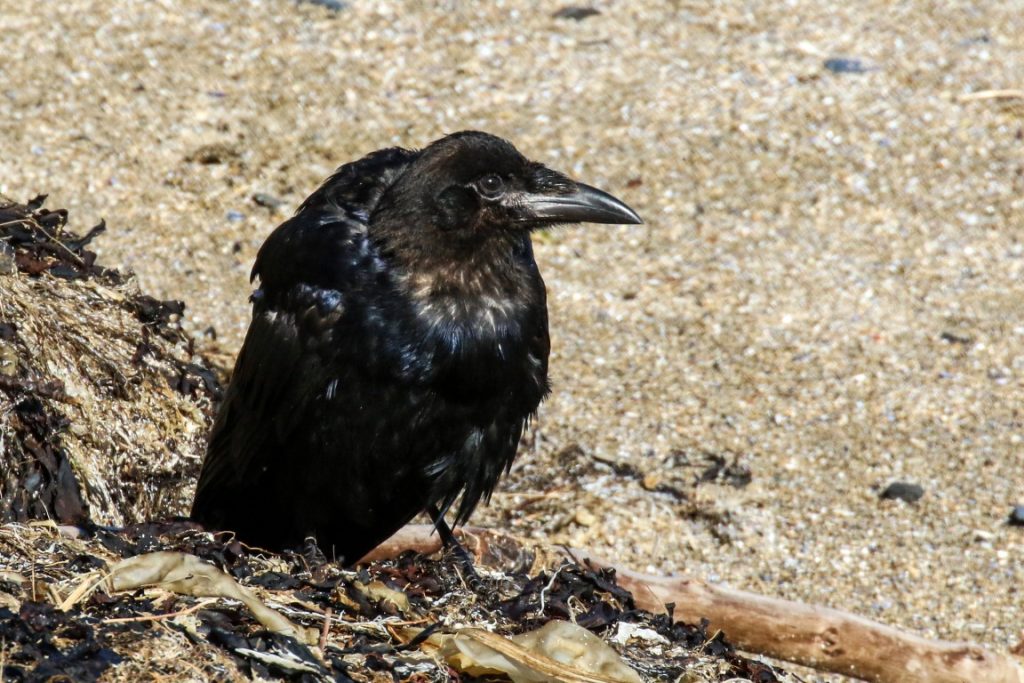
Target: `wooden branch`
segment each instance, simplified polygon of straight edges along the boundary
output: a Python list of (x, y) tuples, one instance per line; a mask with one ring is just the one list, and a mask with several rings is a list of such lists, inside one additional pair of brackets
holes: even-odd
[[(661, 614), (666, 603), (675, 603), (674, 616), (683, 622), (696, 623), (707, 617), (713, 630), (721, 630), (738, 649), (876, 683), (963, 683), (967, 682), (1024, 683), (1024, 664), (1010, 656), (994, 653), (974, 643), (931, 640), (843, 611), (767, 597), (686, 577), (665, 577), (643, 574), (596, 558), (587, 552), (573, 549), (570, 554), (579, 559), (586, 559), (596, 566), (615, 568), (620, 585), (631, 591), (638, 607)], [(368, 560), (389, 558), (409, 549), (428, 554), (439, 550), (442, 544), (430, 525), (412, 525), (405, 527), (363, 559)], [(495, 557), (508, 557), (509, 549), (523, 544), (507, 534), (479, 528), (458, 529), (457, 536), (485, 564)]]
[(599, 565), (615, 567), (620, 584), (632, 592), (639, 608), (658, 612), (668, 602), (676, 603), (675, 616), (692, 623), (706, 616), (712, 628), (722, 630), (728, 640), (741, 649), (795, 662), (818, 669), (880, 683), (903, 681), (927, 681), (931, 683), (962, 683), (968, 681), (984, 681), (992, 683), (1024, 683), (1024, 668), (1009, 657), (991, 652), (974, 643), (931, 640), (843, 611), (763, 596), (686, 577), (661, 577), (643, 574), (598, 561)]

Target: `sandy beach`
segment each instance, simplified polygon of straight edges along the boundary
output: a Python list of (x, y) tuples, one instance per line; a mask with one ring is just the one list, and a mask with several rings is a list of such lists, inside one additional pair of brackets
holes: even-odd
[[(537, 235), (535, 251), (549, 289), (553, 391), (509, 476), (473, 523), (580, 547), (646, 571), (688, 573), (756, 592), (840, 608), (931, 637), (972, 640), (1004, 652), (1023, 638), (1024, 527), (1006, 524), (1012, 508), (1024, 500), (1024, 2), (786, 3), (601, 2), (599, 14), (580, 20), (552, 17), (560, 4), (350, 2), (340, 11), (289, 0), (18, 3), (0, 0), (0, 193), (22, 200), (44, 192), (83, 230), (103, 217), (111, 228), (95, 245), (103, 262), (132, 269), (150, 294), (187, 301), (187, 323), (209, 353), (229, 364), (248, 323), (249, 270), (260, 243), (335, 166), (387, 145), (417, 147), (457, 129), (482, 129), (511, 139), (526, 155), (620, 196), (645, 218), (644, 226), (574, 226)], [(891, 482), (910, 482), (924, 489), (917, 503), (879, 499)]]

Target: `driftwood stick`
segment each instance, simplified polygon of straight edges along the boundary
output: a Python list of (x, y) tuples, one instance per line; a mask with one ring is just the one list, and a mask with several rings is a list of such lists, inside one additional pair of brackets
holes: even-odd
[(692, 623), (703, 617), (709, 618), (711, 628), (722, 630), (729, 641), (741, 649), (872, 682), (925, 681), (932, 683), (961, 683), (969, 681), (1000, 683), (1024, 683), (1024, 669), (1010, 657), (991, 652), (974, 643), (930, 640), (844, 611), (768, 597), (708, 583), (699, 579), (647, 575), (595, 560), (598, 565), (615, 567), (620, 585), (633, 593), (638, 607), (657, 612), (668, 602), (675, 602), (675, 616)]
[[(974, 643), (931, 640), (839, 610), (762, 596), (686, 577), (666, 577), (643, 574), (596, 558), (587, 552), (573, 549), (572, 555), (598, 566), (615, 568), (620, 585), (631, 591), (638, 607), (660, 614), (667, 603), (675, 603), (674, 617), (691, 624), (707, 618), (712, 629), (723, 631), (729, 641), (744, 651), (760, 654), (876, 683), (967, 683), (1024, 683), (1024, 664), (1009, 655), (996, 654)], [(408, 550), (431, 554), (442, 546), (431, 525), (409, 525), (372, 552), (365, 559), (384, 559)], [(486, 529), (470, 528), (456, 531), (461, 543), (485, 560), (493, 546), (503, 546), (503, 551), (519, 542), (508, 535)]]

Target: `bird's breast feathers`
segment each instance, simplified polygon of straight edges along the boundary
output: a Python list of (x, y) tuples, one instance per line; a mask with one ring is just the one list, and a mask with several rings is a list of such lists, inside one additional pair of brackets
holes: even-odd
[(454, 332), (498, 337), (513, 334), (522, 324), (522, 318), (526, 308), (522, 303), (507, 297), (491, 295), (483, 295), (475, 297), (439, 296), (415, 298), (413, 304), (416, 316), (429, 331), (449, 328)]

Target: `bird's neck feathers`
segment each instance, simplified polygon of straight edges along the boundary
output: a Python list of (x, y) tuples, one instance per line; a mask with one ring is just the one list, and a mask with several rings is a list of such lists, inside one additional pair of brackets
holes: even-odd
[(445, 327), (450, 329), (453, 323), (483, 331), (489, 328), (494, 331), (518, 326), (517, 321), (529, 309), (539, 304), (538, 287), (539, 280), (528, 235), (497, 235), (470, 247), (459, 248), (405, 245), (406, 249), (392, 249), (388, 254), (398, 267), (398, 285), (414, 305), (415, 312), (429, 328)]

